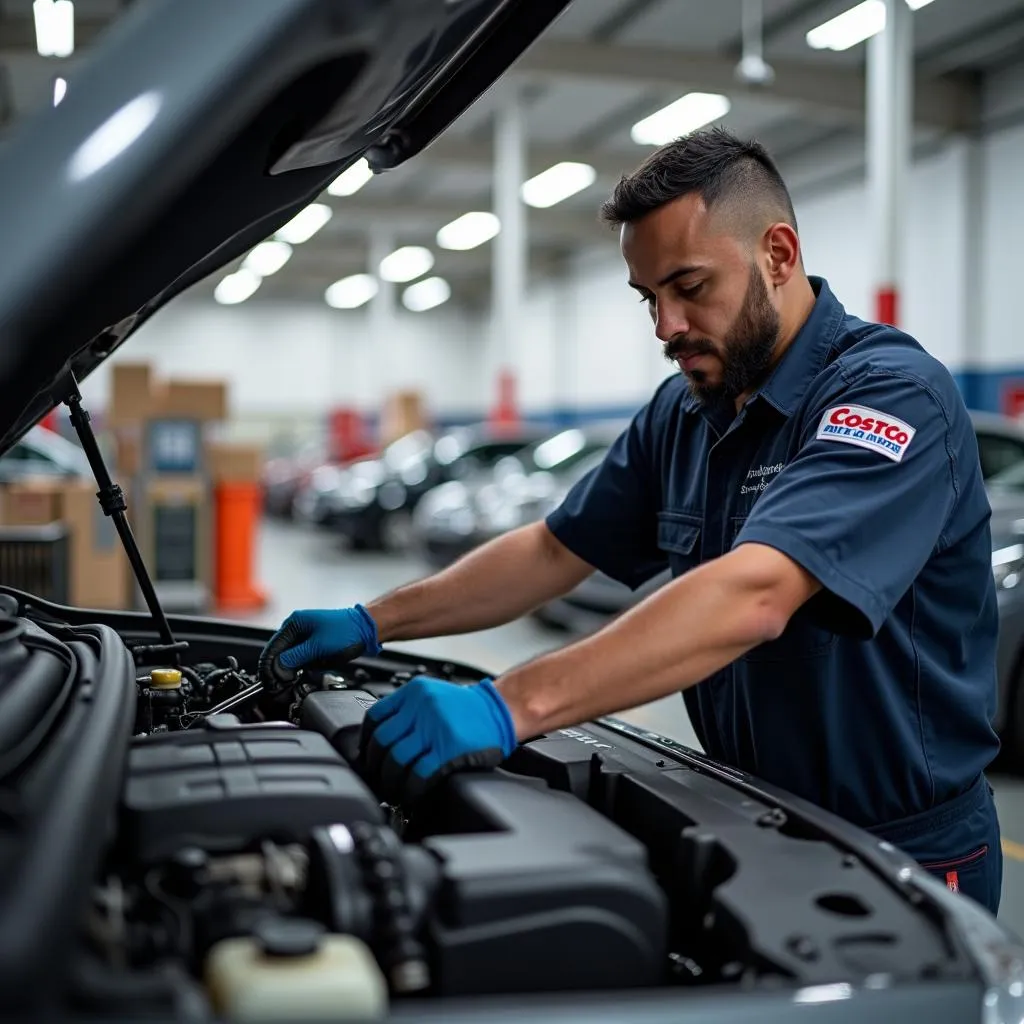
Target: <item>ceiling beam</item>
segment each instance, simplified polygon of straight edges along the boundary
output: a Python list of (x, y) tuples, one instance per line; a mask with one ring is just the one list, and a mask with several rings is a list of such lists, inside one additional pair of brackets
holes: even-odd
[[(530, 79), (555, 80), (572, 78), (614, 81), (680, 92), (693, 87), (736, 95), (746, 94), (799, 106), (805, 109), (861, 122), (865, 121), (865, 78), (862, 71), (806, 62), (772, 59), (776, 79), (770, 87), (749, 86), (735, 79), (735, 61), (731, 56), (650, 46), (614, 45), (556, 39), (538, 42), (516, 64), (516, 72)], [(918, 78), (915, 84), (915, 120), (922, 125), (957, 131), (970, 128), (977, 122), (981, 96), (975, 83), (948, 77)]]
[[(595, 168), (599, 180), (615, 182), (623, 175), (635, 170), (650, 151), (638, 146), (635, 153), (618, 153), (568, 145), (554, 145), (528, 142), (528, 174), (536, 174), (557, 163), (564, 161), (576, 161), (588, 163)], [(438, 138), (416, 158), (417, 162), (430, 163), (437, 166), (476, 167), (490, 171), (493, 167), (494, 153), (490, 141), (481, 143), (451, 135), (443, 135)]]
[[(358, 195), (338, 199), (325, 194), (323, 200), (331, 204), (335, 215), (313, 240), (364, 234), (374, 227), (391, 227), (400, 240), (416, 240), (433, 237), (438, 228), (471, 209), (489, 209), (489, 202), (426, 201), (422, 203), (396, 204), (385, 196), (378, 197)], [(599, 222), (596, 209), (582, 213), (555, 208), (528, 210), (527, 236), (533, 244), (542, 245), (553, 241), (573, 245), (602, 243), (616, 244), (616, 234)]]

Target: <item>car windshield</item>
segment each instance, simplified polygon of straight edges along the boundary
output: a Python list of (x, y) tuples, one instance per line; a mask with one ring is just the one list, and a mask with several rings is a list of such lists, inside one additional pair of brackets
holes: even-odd
[(580, 428), (569, 428), (530, 446), (519, 457), (528, 472), (549, 472), (559, 474), (566, 473), (595, 452), (604, 448), (607, 444), (587, 437), (586, 433)]
[(1010, 490), (1024, 490), (1024, 462), (1019, 462), (993, 475), (987, 482), (987, 486), (991, 488)]

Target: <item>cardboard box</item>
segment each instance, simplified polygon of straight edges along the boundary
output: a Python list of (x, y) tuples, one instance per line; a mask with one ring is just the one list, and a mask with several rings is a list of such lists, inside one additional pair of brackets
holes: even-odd
[(96, 486), (91, 482), (38, 479), (18, 482), (6, 487), (0, 495), (0, 516), (4, 525), (17, 526), (43, 525), (53, 522), (63, 522), (69, 530), (68, 600), (71, 605), (100, 609), (127, 609), (131, 598), (130, 567), (112, 520), (103, 513), (96, 496)]
[(147, 418), (173, 418), (177, 417), (207, 421), (226, 420), (228, 413), (227, 385), (224, 381), (169, 379), (159, 386), (158, 393), (154, 396), (153, 407)]
[(61, 494), (65, 485), (63, 481), (43, 477), (36, 479), (28, 479), (16, 482), (4, 487), (0, 493), (0, 524), (13, 526), (33, 526), (44, 525), (61, 519)]
[(380, 443), (385, 446), (410, 433), (427, 427), (427, 418), (422, 395), (415, 391), (395, 392), (386, 399), (381, 418)]
[(131, 601), (131, 570), (112, 519), (104, 515), (96, 497), (94, 485), (83, 483), (66, 484), (62, 496), (62, 518), (71, 530), (70, 564), (69, 568), (70, 604), (80, 607), (102, 609), (128, 609)]
[(141, 467), (141, 430), (139, 426), (135, 425), (129, 427), (124, 427), (117, 430), (114, 435), (115, 452), (113, 469), (115, 480), (122, 483), (138, 474)]
[(253, 444), (221, 442), (209, 442), (206, 447), (206, 464), (209, 475), (214, 483), (258, 483), (261, 479), (264, 462), (264, 450), (262, 446)]
[(151, 365), (143, 363), (117, 363), (112, 366), (111, 393), (107, 411), (106, 423), (110, 427), (118, 427), (132, 424), (149, 415), (153, 400), (154, 384)]

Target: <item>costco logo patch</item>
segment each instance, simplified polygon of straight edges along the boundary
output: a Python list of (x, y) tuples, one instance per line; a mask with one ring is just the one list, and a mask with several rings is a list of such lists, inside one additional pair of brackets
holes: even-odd
[(876, 451), (899, 463), (917, 430), (903, 421), (874, 409), (855, 405), (845, 405), (827, 409), (820, 422), (816, 435), (818, 439), (838, 441)]

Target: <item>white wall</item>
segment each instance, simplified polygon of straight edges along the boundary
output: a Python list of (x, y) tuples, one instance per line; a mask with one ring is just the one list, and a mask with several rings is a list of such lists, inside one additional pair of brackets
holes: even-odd
[[(352, 404), (367, 412), (376, 411), (380, 393), (404, 386), (422, 389), (432, 410), (445, 414), (457, 410), (484, 388), (480, 355), (484, 343), (479, 323), (447, 308), (421, 314), (395, 313), (395, 330), (382, 352), (374, 349), (365, 313), (349, 313), (309, 304), (274, 305), (256, 304), (230, 308), (180, 301), (161, 311), (110, 361), (150, 361), (162, 376), (229, 379), (232, 417), (316, 418), (334, 406)], [(86, 382), (87, 399), (97, 407), (105, 404), (109, 388), (109, 372), (102, 369)]]

